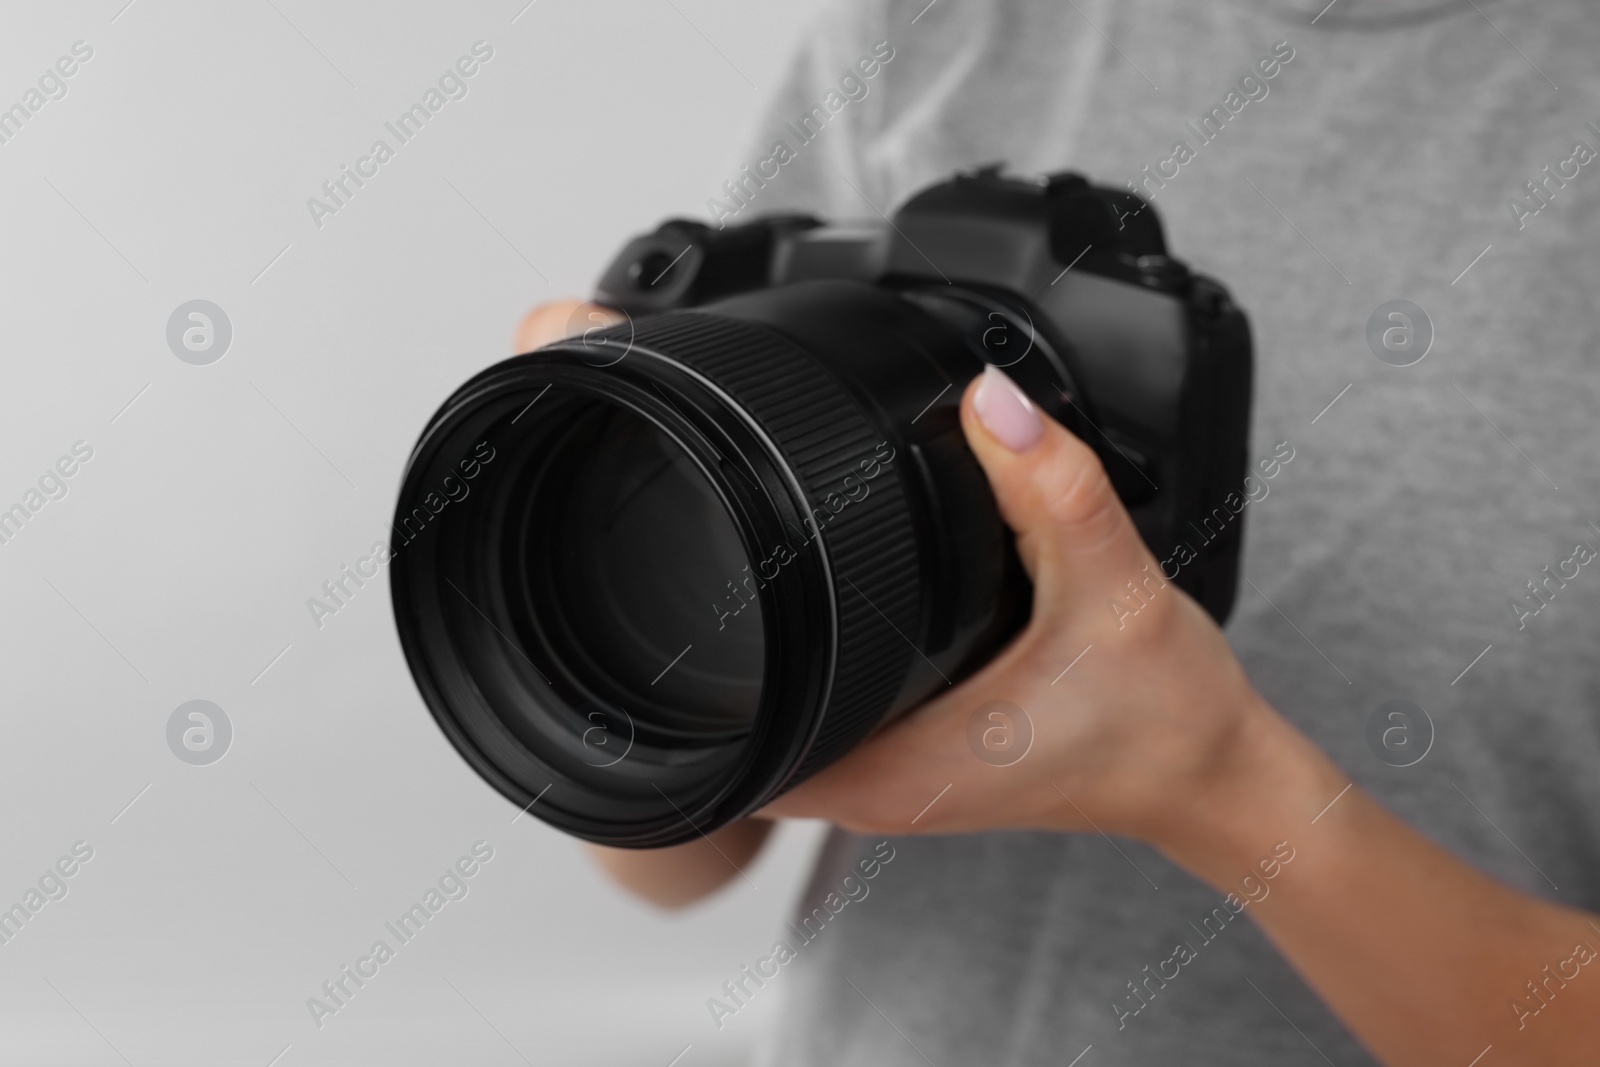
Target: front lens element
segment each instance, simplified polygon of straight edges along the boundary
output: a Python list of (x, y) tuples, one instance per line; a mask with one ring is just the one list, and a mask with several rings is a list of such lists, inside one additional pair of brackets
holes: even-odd
[(577, 413), (557, 444), (543, 453), (542, 468), (526, 501), (523, 545), (526, 600), (566, 662), (649, 733), (696, 743), (714, 743), (742, 736), (755, 721), (760, 699), (763, 665), (761, 610), (753, 581), (742, 585), (749, 563), (725, 504), (688, 453), (659, 428), (622, 408), (596, 403)]

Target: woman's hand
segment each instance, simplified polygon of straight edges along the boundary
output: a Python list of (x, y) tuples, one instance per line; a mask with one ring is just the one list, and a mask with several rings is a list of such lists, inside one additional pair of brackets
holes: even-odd
[[(1546, 1065), (1591, 1064), (1600, 1034), (1600, 983), (1571, 983), (1551, 1020), (1525, 1025), (1539, 1003), (1527, 994), (1541, 962), (1582, 958), (1600, 943), (1598, 917), (1516, 893), (1466, 865), (1385, 811), (1254, 693), (1217, 627), (1197, 604), (1162, 577), (1089, 448), (1035, 410), (1003, 374), (991, 368), (963, 396), (961, 419), (1035, 583), (1034, 615), (1026, 629), (995, 661), (763, 809), (762, 815), (819, 817), (871, 833), (945, 833), (1014, 828), (1099, 831), (1143, 839), (1220, 892), (1235, 893), (1277, 873), (1270, 895), (1250, 896), (1250, 914), (1292, 965), (1360, 1040), (1389, 1067), (1476, 1062), (1492, 1049), (1499, 1062)], [(987, 703), (1000, 699), (1024, 708), (1035, 732), (1030, 750), (1010, 766), (991, 766), (968, 745), (968, 723)]]
[[(1035, 587), (1033, 615), (1027, 627), (990, 665), (863, 743), (856, 750), (764, 808), (763, 816), (821, 817), (864, 833), (945, 833), (1014, 828), (1105, 831), (1181, 850), (1214, 830), (1205, 820), (1269, 778), (1280, 781), (1285, 757), (1301, 760), (1300, 792), (1323, 803), (1345, 783), (1253, 690), (1220, 631), (1203, 609), (1171, 582), (1143, 543), (1092, 449), (1036, 409), (1004, 373), (992, 368), (970, 385), (961, 403), (962, 427), (988, 478)], [(995, 700), (1018, 706), (1032, 725), (1032, 745), (1018, 761), (1001, 767), (979, 758), (969, 744), (969, 722)]]

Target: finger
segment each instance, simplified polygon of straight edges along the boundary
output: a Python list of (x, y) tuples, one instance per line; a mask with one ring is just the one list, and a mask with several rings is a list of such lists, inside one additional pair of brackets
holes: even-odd
[(549, 343), (580, 333), (593, 326), (606, 325), (621, 320), (623, 316), (615, 310), (593, 303), (575, 299), (568, 299), (545, 303), (534, 308), (521, 320), (515, 334), (514, 345), (517, 352), (525, 352)]
[(961, 404), (962, 425), (969, 443), (987, 474), (1003, 517), (1017, 535), (1019, 552), (1035, 584), (1035, 619), (1060, 619), (1102, 600), (1129, 581), (1164, 583), (1154, 557), (1149, 553), (1092, 448), (1040, 411), (1007, 375), (991, 366), (969, 386)]

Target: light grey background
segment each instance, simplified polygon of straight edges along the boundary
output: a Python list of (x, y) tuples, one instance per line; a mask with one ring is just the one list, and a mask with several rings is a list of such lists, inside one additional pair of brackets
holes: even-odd
[[(744, 134), (817, 3), (677, 0), (347, 4), (101, 0), (86, 4), (8, 5), (0, 29), (0, 106), (14, 102), (79, 39), (94, 55), (0, 152), (0, 352), (0, 508), (14, 503), (79, 439), (95, 454), (0, 552), (0, 812), (0, 908), (12, 904), (77, 840), (95, 855), (0, 953), (0, 1064), (333, 1064), (667, 1064), (689, 1044), (681, 1065), (739, 1063), (781, 990), (714, 1033), (703, 1002), (770, 943), (815, 843), (816, 827), (790, 828), (764, 861), (711, 905), (666, 919), (625, 900), (586, 865), (576, 845), (517, 812), (476, 778), (439, 734), (416, 695), (394, 636), (386, 584), (371, 582), (318, 631), (305, 602), (383, 535), (402, 463), (424, 420), (454, 385), (507, 353), (516, 318), (534, 302), (584, 291), (624, 237), (670, 213), (695, 214), (735, 165)], [(469, 888), (319, 1031), (304, 1004), (480, 838), (496, 850)], [(478, 39), (495, 57), (335, 216), (316, 227), (304, 202), (375, 139)], [(191, 699), (213, 700), (232, 719), (232, 750), (210, 767), (184, 765), (166, 747), (167, 717)], [(231, 349), (210, 367), (181, 363), (165, 343), (170, 312), (197, 297), (220, 304), (233, 322)]]

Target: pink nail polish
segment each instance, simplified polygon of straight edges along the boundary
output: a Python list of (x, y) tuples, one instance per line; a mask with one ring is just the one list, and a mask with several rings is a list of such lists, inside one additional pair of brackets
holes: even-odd
[(1034, 405), (1014, 382), (993, 365), (987, 366), (973, 400), (975, 410), (985, 428), (1003, 445), (1014, 452), (1024, 451), (1034, 445), (1043, 435), (1043, 425)]

